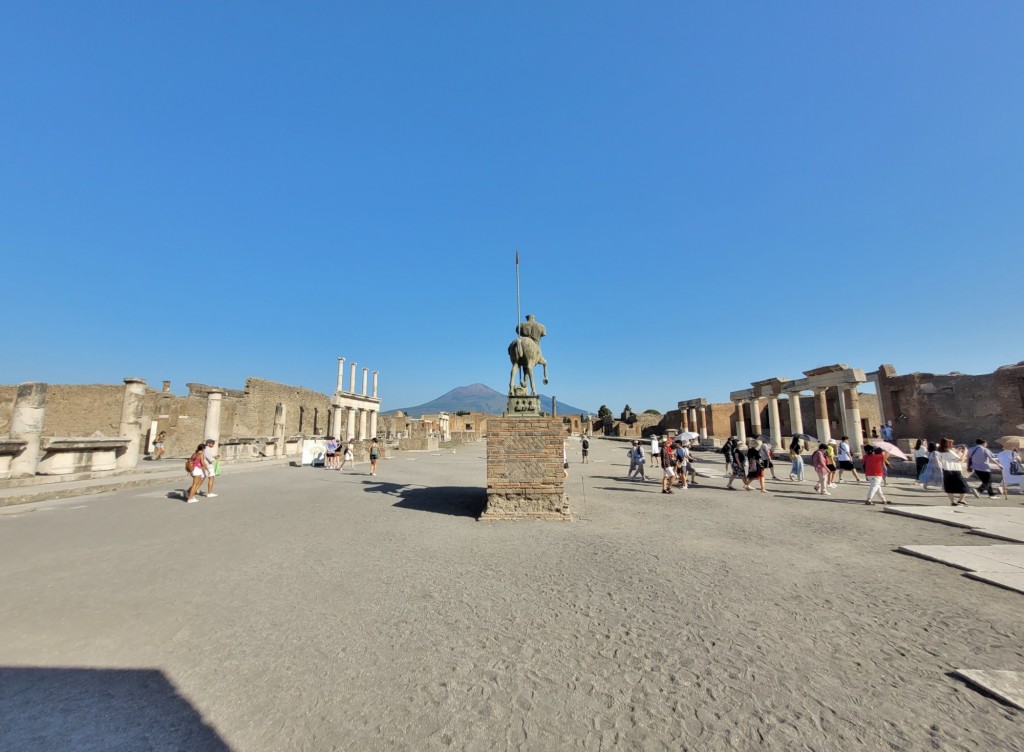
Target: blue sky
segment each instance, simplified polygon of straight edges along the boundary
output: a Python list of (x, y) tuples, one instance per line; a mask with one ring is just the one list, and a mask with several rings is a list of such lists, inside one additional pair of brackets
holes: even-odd
[(8, 3), (0, 30), (0, 237), (7, 322), (0, 351), (0, 382), (113, 383), (128, 375), (171, 380), (179, 393), (189, 381), (239, 388), (250, 375), (331, 391), (339, 354), (378, 371), (385, 408), (423, 403), (455, 386), (479, 381), (504, 390), (516, 314), (514, 254), (520, 248), (523, 309), (546, 324), (551, 393), (574, 405), (669, 409), (696, 395), (718, 400), (756, 380), (842, 361), (868, 370), (889, 362), (899, 371), (986, 372), (1024, 357), (1019, 341), (1024, 190), (1024, 4), (1018, 2), (700, 3), (136, 3)]

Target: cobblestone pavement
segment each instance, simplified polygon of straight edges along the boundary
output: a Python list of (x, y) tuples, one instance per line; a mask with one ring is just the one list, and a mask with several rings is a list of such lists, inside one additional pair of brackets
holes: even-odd
[[(571, 443), (570, 495), (581, 520), (570, 523), (480, 523), (473, 518), (483, 504), (483, 444), (435, 455), (406, 453), (382, 463), (379, 476), (279, 467), (221, 476), (217, 497), (187, 506), (160, 487), (5, 508), (0, 525), (0, 750), (747, 750), (991, 750), (1024, 748), (1020, 714), (951, 677), (954, 669), (1021, 670), (1024, 598), (894, 551), (899, 545), (961, 545), (964, 531), (893, 515), (860, 504), (863, 488), (842, 485), (827, 501), (810, 493), (810, 485), (768, 481), (771, 494), (726, 492), (720, 478), (667, 497), (656, 482), (626, 482), (625, 446), (597, 439), (588, 466), (577, 465), (578, 444)], [(901, 481), (888, 490), (897, 503), (945, 503)], [(700, 464), (717, 470), (717, 457)]]

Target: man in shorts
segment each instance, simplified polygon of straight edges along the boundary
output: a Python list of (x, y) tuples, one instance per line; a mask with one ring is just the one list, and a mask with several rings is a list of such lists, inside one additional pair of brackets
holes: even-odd
[(582, 461), (584, 464), (588, 463), (589, 449), (589, 439), (587, 436), (583, 436), (581, 441)]
[(837, 455), (838, 470), (837, 481), (841, 484), (844, 471), (851, 472), (855, 481), (860, 482), (860, 478), (854, 464), (854, 459), (849, 442), (849, 436), (843, 436), (839, 444)]
[(205, 495), (208, 499), (218, 496), (213, 491), (215, 479), (215, 472), (217, 457), (214, 450), (215, 442), (213, 439), (207, 439), (205, 443), (205, 448), (203, 453), (205, 461), (204, 474), (207, 479), (207, 491)]

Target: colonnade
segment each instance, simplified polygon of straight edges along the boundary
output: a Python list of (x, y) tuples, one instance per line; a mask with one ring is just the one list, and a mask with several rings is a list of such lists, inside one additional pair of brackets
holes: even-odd
[(361, 391), (357, 393), (357, 362), (349, 363), (350, 370), (349, 387), (347, 391), (343, 389), (345, 357), (338, 357), (337, 387), (335, 395), (331, 402), (332, 413), (329, 433), (336, 439), (358, 440), (362, 441), (376, 437), (380, 402), (378, 395), (378, 371), (372, 371), (372, 392), (368, 393), (368, 383), (370, 372), (368, 368), (362, 368)]
[(707, 420), (707, 401), (705, 397), (689, 400), (681, 401), (677, 404), (681, 414), (681, 431), (697, 433), (702, 441), (708, 439)]

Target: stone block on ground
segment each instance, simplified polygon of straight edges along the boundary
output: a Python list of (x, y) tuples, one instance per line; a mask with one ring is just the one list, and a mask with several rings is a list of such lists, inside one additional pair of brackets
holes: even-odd
[(1024, 672), (1001, 670), (979, 670), (957, 669), (953, 674), (978, 689), (997, 698), (1003, 702), (1024, 711)]

